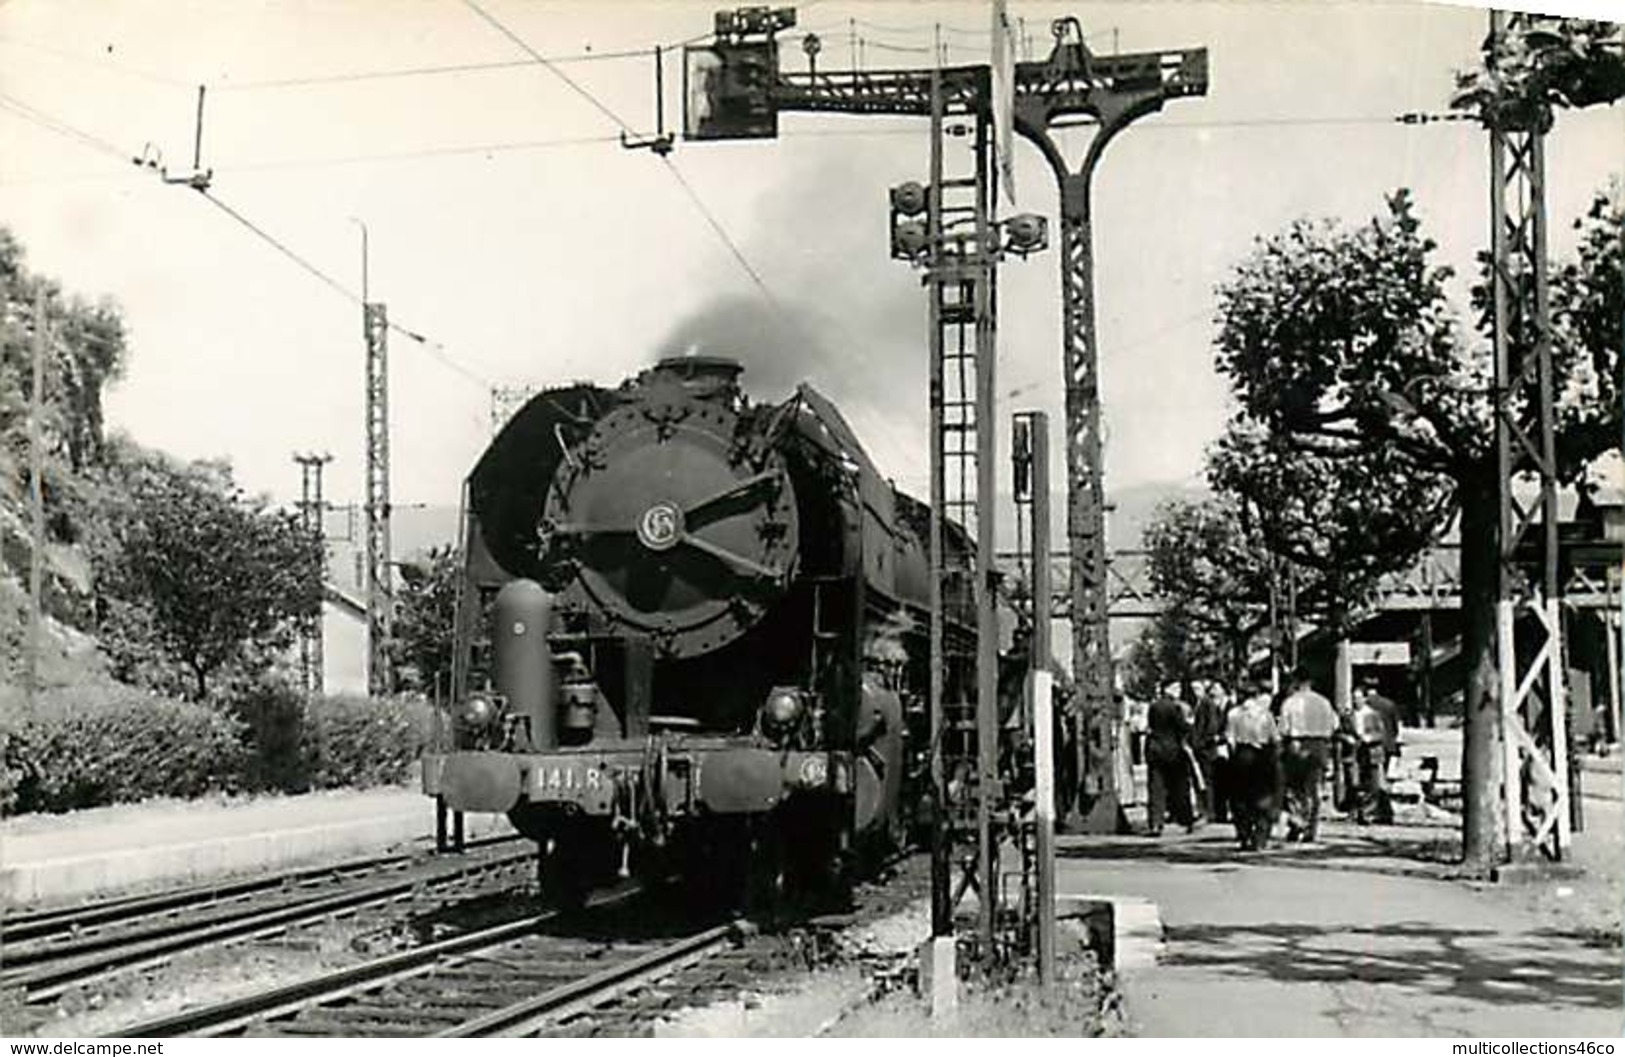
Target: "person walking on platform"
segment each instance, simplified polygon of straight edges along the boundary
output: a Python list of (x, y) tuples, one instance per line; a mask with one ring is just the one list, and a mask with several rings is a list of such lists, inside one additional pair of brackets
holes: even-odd
[(1312, 842), (1317, 839), (1321, 790), (1332, 740), (1338, 731), (1339, 717), (1329, 701), (1313, 689), (1308, 675), (1301, 667), (1292, 674), (1289, 693), (1282, 703), (1279, 730), (1281, 740), (1284, 799), (1288, 825), (1286, 840), (1290, 842), (1302, 840)]
[(1194, 752), (1205, 790), (1203, 800), (1205, 817), (1212, 822), (1228, 821), (1228, 806), (1223, 786), (1225, 770), (1228, 762), (1220, 751), (1223, 744), (1229, 702), (1227, 693), (1221, 684), (1212, 683), (1204, 690), (1196, 707), (1192, 738)]
[(1240, 845), (1243, 850), (1260, 850), (1267, 845), (1274, 815), (1278, 772), (1278, 730), (1270, 711), (1270, 695), (1254, 680), (1246, 685), (1247, 695), (1241, 705), (1230, 713), (1225, 734), (1231, 756), (1228, 769), (1232, 812)]
[(1355, 792), (1354, 814), (1358, 824), (1391, 823), (1394, 817), (1388, 795), (1386, 773), (1388, 756), (1389, 726), (1382, 710), (1374, 704), (1371, 694), (1362, 689), (1356, 696), (1353, 721), (1356, 750), (1357, 781)]
[(1384, 748), (1386, 756), (1390, 759), (1398, 758), (1400, 751), (1400, 720), (1398, 704), (1380, 692), (1378, 680), (1368, 676), (1362, 683), (1366, 699), (1372, 707), (1382, 716), (1384, 725)]
[(1178, 686), (1170, 684), (1158, 698), (1150, 704), (1147, 716), (1146, 758), (1148, 777), (1148, 833), (1154, 837), (1161, 835), (1166, 816), (1190, 830), (1194, 825), (1189, 779), (1190, 773), (1187, 749), (1190, 733), (1190, 724), (1183, 705), (1177, 698)]

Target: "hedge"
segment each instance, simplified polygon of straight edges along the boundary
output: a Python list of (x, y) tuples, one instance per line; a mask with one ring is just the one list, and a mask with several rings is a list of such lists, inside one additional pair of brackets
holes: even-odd
[(56, 812), (162, 796), (186, 798), (241, 790), (245, 752), (240, 724), (208, 706), (161, 698), (133, 688), (114, 685), (93, 685), (47, 691), (28, 709), (17, 691), (8, 691), (0, 702), (7, 743), (0, 775), (0, 808), (9, 813)]
[(320, 698), (307, 703), (299, 692), (287, 687), (261, 687), (233, 699), (227, 707), (245, 727), (249, 756), (245, 773), (249, 788), (294, 793), (311, 790), (392, 784), (406, 777), (428, 743), (432, 720), (431, 707), (420, 702), (342, 695)]
[(261, 688), (209, 705), (171, 700), (122, 686), (90, 686), (47, 692), (28, 710), (18, 692), (0, 689), (0, 732), (6, 739), (0, 762), (0, 813), (58, 812), (161, 797), (192, 798), (213, 793), (284, 792), (393, 784), (406, 779), (428, 741), (433, 712), (423, 703), (338, 695), (306, 703), (298, 693), (284, 688)]
[(306, 712), (305, 741), (311, 783), (316, 789), (393, 784), (409, 776), (430, 740), (432, 709), (426, 703), (374, 699), (361, 696), (331, 696), (318, 702)]

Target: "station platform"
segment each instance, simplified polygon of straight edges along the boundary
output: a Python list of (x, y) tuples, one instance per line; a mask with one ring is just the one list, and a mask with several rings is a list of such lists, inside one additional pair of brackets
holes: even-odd
[[(0, 821), (0, 899), (10, 906), (59, 904), (97, 895), (142, 891), (232, 876), (252, 875), (320, 861), (366, 856), (433, 839), (435, 818), (433, 802), (416, 789), (398, 787), (237, 800), (165, 801), (107, 807), (60, 815), (26, 815)], [(466, 817), (465, 838), (471, 839), (511, 832), (505, 819), (495, 815)]]
[[(1418, 812), (1401, 825), (1361, 827), (1335, 816), (1324, 822), (1317, 845), (1277, 845), (1257, 854), (1237, 851), (1232, 826), (1217, 823), (1163, 838), (1059, 836), (1056, 890), (1080, 898), (1121, 901), (1140, 910), (1132, 958), (1117, 965), (1130, 1032), (1140, 1037), (1354, 1037), (1617, 1037), (1625, 1026), (1619, 911), (1625, 886), (1625, 823), (1617, 758), (1586, 767), (1586, 829), (1575, 835), (1569, 862), (1511, 884), (1461, 880), (1453, 867), (1459, 826)], [(1143, 809), (1130, 808), (1130, 822), (1143, 825)]]

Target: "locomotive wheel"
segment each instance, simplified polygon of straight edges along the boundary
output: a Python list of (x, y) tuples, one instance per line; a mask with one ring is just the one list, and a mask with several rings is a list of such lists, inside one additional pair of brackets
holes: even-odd
[(770, 923), (785, 912), (791, 888), (791, 871), (783, 832), (786, 828), (776, 813), (746, 824), (749, 832), (744, 875), (744, 910), (747, 916), (760, 923)]
[(683, 833), (670, 850), (676, 875), (676, 888), (684, 905), (707, 912), (737, 909), (744, 902), (749, 846), (744, 826), (736, 821), (712, 818), (694, 825)]
[(537, 857), (538, 881), (542, 900), (548, 905), (567, 912), (579, 911), (584, 906), (591, 887), (591, 881), (587, 873), (588, 863), (583, 842), (566, 840), (561, 837), (555, 837), (539, 844)]

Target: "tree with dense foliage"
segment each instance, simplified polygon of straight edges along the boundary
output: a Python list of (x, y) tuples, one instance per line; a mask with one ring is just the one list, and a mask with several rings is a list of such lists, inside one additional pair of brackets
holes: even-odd
[(1416, 472), (1411, 462), (1387, 447), (1344, 450), (1348, 442), (1319, 437), (1312, 440), (1268, 429), (1261, 421), (1238, 415), (1208, 457), (1208, 475), (1215, 489), (1234, 503), (1243, 530), (1294, 572), (1296, 614), (1314, 619), (1339, 645), (1333, 682), (1335, 702), (1349, 708), (1350, 686), (1346, 642), (1354, 617), (1384, 577), (1410, 567), (1445, 528), (1452, 513), (1452, 491), (1438, 474)]
[(1186, 685), (1198, 678), (1219, 677), (1232, 684), (1245, 671), (1251, 642), (1270, 625), (1271, 559), (1261, 535), (1247, 531), (1236, 504), (1223, 496), (1193, 501), (1174, 501), (1159, 506), (1145, 532), (1149, 579), (1157, 594), (1168, 601), (1168, 609), (1149, 628), (1143, 640), (1158, 668)]
[(1211, 681), (1227, 682), (1226, 664), (1231, 652), (1211, 634), (1193, 623), (1184, 607), (1172, 604), (1147, 622), (1127, 650), (1119, 670), (1125, 692), (1133, 698), (1144, 701), (1154, 699), (1168, 684), (1178, 684), (1189, 693), (1198, 682)]
[(458, 584), (461, 573), (455, 549), (449, 545), (431, 548), (423, 561), (402, 567), (402, 586), (397, 593), (394, 630), (395, 667), (398, 672), (413, 672), (416, 689), (436, 696), (450, 688)]
[(1530, 15), (1515, 32), (1511, 27), (1497, 39), (1486, 39), (1483, 65), (1459, 72), (1453, 106), (1480, 116), (1486, 123), (1547, 124), (1553, 108), (1576, 108), (1610, 104), (1625, 97), (1625, 25), (1617, 22)]
[[(1231, 378), (1246, 415), (1261, 425), (1275, 445), (1351, 467), (1375, 459), (1397, 480), (1408, 475), (1429, 494), (1440, 488), (1459, 512), (1462, 573), (1463, 653), (1467, 668), (1464, 781), (1470, 792), (1464, 823), (1464, 851), (1470, 867), (1487, 869), (1498, 845), (1494, 790), (1500, 766), (1494, 613), (1497, 590), (1498, 490), (1487, 352), (1459, 336), (1446, 297), (1447, 270), (1429, 263), (1434, 244), (1423, 237), (1407, 194), (1390, 197), (1386, 215), (1353, 232), (1303, 223), (1266, 242), (1221, 291), (1220, 369)], [(1559, 447), (1565, 474), (1572, 476), (1619, 440), (1619, 205), (1597, 206), (1583, 226), (1581, 255), (1553, 284), (1553, 315), (1558, 331), (1554, 357), (1561, 403)], [(1402, 537), (1408, 515), (1422, 513), (1418, 529), (1444, 507), (1430, 505), (1409, 510), (1414, 498), (1390, 504)], [(1518, 393), (1514, 404), (1529, 415), (1529, 394)]]
[(294, 513), (271, 509), (263, 498), (246, 496), (234, 482), (228, 467), (210, 463), (178, 464), (158, 454), (129, 451), (116, 469), (106, 497), (113, 519), (97, 571), (104, 642), (119, 676), (133, 681), (163, 684), (152, 662), (161, 660), (180, 667), (188, 675), (184, 685), (163, 687), (200, 699), (207, 696), (210, 678), (226, 668), (251, 677), (267, 671), (293, 645), (299, 624), (320, 612), (324, 556), (322, 541), (306, 529)]

